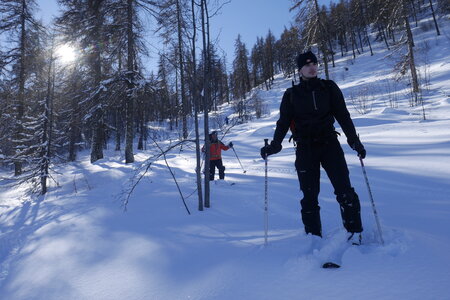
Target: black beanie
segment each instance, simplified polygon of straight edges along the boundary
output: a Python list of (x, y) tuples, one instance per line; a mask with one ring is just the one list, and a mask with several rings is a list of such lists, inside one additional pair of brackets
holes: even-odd
[(212, 131), (209, 135), (209, 139), (212, 140), (212, 136), (215, 135), (217, 136), (217, 131)]
[(297, 65), (299, 70), (305, 65), (311, 62), (313, 62), (317, 64), (317, 58), (311, 51), (307, 51), (307, 52), (299, 54), (297, 58)]

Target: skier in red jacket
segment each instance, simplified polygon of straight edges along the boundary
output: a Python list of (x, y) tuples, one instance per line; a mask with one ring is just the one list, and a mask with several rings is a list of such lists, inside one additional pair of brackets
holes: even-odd
[[(227, 145), (223, 144), (217, 137), (217, 133), (218, 132), (214, 131), (209, 134), (210, 142), (210, 165), (209, 172), (210, 180), (212, 181), (214, 180), (215, 168), (217, 167), (219, 174), (219, 179), (224, 179), (225, 175), (224, 170), (225, 172), (225, 166), (223, 166), (221, 155), (221, 151), (224, 150), (226, 151), (233, 147), (233, 143), (231, 142)], [(205, 152), (205, 146), (202, 147), (202, 152)]]

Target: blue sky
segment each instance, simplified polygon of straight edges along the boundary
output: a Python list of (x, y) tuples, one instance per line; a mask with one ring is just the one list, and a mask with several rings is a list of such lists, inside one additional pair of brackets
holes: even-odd
[(238, 34), (240, 34), (249, 51), (256, 42), (257, 37), (265, 37), (270, 29), (278, 39), (285, 27), (289, 27), (293, 19), (293, 14), (289, 12), (291, 0), (279, 0), (275, 1), (267, 0), (232, 0), (231, 3), (225, 5), (222, 9), (220, 14), (211, 20), (211, 24), (216, 35), (219, 36), (219, 45), (227, 54), (228, 63), (231, 63), (234, 56), (234, 44)]
[[(255, 42), (257, 37), (265, 37), (270, 29), (277, 39), (285, 28), (290, 26), (293, 19), (293, 14), (289, 12), (292, 0), (231, 0), (231, 2), (223, 6), (222, 11), (211, 20), (211, 29), (213, 34), (212, 39), (219, 38), (219, 47), (226, 53), (228, 66), (230, 65), (234, 56), (234, 44), (238, 34), (241, 34), (242, 40), (250, 51)], [(52, 15), (56, 15), (58, 11), (56, 0), (36, 0), (41, 9), (40, 13), (46, 22), (50, 21)], [(156, 57), (154, 48), (149, 50), (154, 53), (152, 56)], [(330, 1), (321, 0), (320, 3), (327, 3)]]

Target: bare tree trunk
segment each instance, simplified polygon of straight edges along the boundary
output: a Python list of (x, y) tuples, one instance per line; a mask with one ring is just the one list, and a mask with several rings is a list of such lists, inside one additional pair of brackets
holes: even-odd
[[(92, 140), (91, 159), (91, 163), (93, 163), (98, 160), (103, 158), (103, 115), (101, 112), (97, 111), (94, 114), (94, 124)], [(93, 101), (98, 103), (98, 100)], [(98, 96), (95, 97), (98, 98)]]
[(115, 135), (115, 151), (120, 151), (121, 149), (121, 135), (120, 137), (121, 131), (121, 111), (119, 107), (118, 107), (116, 108), (115, 109), (115, 126), (116, 130)]
[(187, 106), (187, 100), (185, 94), (184, 65), (184, 61), (183, 57), (184, 53), (183, 51), (182, 28), (181, 11), (180, 0), (176, 0), (177, 19), (178, 33), (178, 53), (179, 57), (180, 77), (181, 92), (182, 114), (183, 138), (186, 139), (188, 135), (187, 122), (187, 117), (188, 111)]
[(383, 40), (385, 41), (385, 45), (386, 45), (388, 51), (390, 51), (389, 43), (388, 42), (384, 28), (379, 25), (379, 31), (381, 32)]
[(192, 85), (192, 89), (194, 109), (194, 119), (195, 133), (196, 155), (196, 173), (197, 183), (198, 205), (198, 210), (203, 212), (203, 201), (201, 177), (201, 156), (200, 145), (199, 124), (198, 120), (199, 106), (199, 98), (197, 84), (196, 59), (196, 39), (197, 31), (196, 27), (195, 6), (195, 0), (191, 0), (192, 14), (193, 29), (192, 46), (193, 74)]
[(348, 47), (348, 43), (347, 34), (345, 31), (343, 34), (344, 39), (343, 37), (345, 51), (346, 54), (349, 50)]
[(397, 43), (396, 42), (395, 36), (395, 32), (391, 26), (388, 30), (388, 32), (390, 35), (392, 39), (393, 44)]
[(404, 21), (407, 35), (408, 51), (408, 60), (410, 67), (411, 75), (412, 77), (413, 91), (416, 95), (416, 99), (417, 97), (417, 93), (419, 93), (419, 86), (417, 73), (415, 64), (414, 53), (414, 48), (413, 50), (414, 44), (413, 37), (408, 18), (408, 16), (405, 2), (403, 2), (403, 9)]
[[(122, 122), (121, 118), (122, 119), (121, 115), (122, 109), (122, 101), (121, 99), (119, 103), (116, 108), (115, 106), (114, 116), (115, 130), (116, 128), (115, 135), (115, 151), (120, 151), (121, 149), (121, 142)], [(122, 72), (122, 50), (120, 50), (118, 54), (118, 60), (117, 58), (118, 64), (118, 73)]]
[(318, 42), (319, 48), (322, 53), (324, 62), (324, 69), (325, 75), (327, 80), (329, 80), (328, 56), (328, 50), (326, 44), (326, 38), (327, 36), (325, 24), (321, 21), (319, 8), (317, 0), (314, 0), (314, 2), (316, 10), (317, 24), (319, 24), (319, 34), (318, 38), (320, 39), (316, 42)]
[(440, 34), (440, 32), (437, 22), (435, 15), (434, 9), (433, 7), (432, 0), (429, 0), (430, 6), (431, 9), (434, 22), (438, 37)]
[[(144, 138), (146, 134), (145, 125), (145, 115), (143, 107), (141, 107), (138, 112), (138, 118), (139, 136), (137, 149), (140, 150), (144, 150)], [(139, 103), (138, 106), (142, 104), (143, 103)]]
[(332, 47), (332, 42), (331, 38), (328, 38), (328, 43), (330, 51), (331, 59), (333, 68), (334, 66), (335, 68), (334, 52), (333, 48)]
[(374, 55), (370, 40), (367, 29), (367, 25), (364, 30), (365, 31), (365, 35), (370, 51), (372, 57)]
[(361, 52), (364, 53), (363, 42), (361, 34), (361, 31), (358, 27), (358, 37), (361, 49)]
[[(25, 103), (24, 104), (25, 82), (25, 62), (26, 40), (26, 12), (27, 8), (26, 1), (22, 0), (22, 9), (20, 17), (21, 21), (20, 53), (19, 64), (19, 79), (18, 77), (19, 86), (17, 100), (17, 109), (16, 132), (16, 147), (19, 148), (20, 146), (21, 135), (23, 131), (22, 121), (24, 113), (24, 109)], [(22, 174), (22, 162), (20, 158), (14, 162), (15, 172), (15, 176), (18, 176)], [(20, 150), (16, 149), (16, 154), (20, 153)]]
[(205, 203), (205, 207), (210, 208), (210, 181), (209, 177), (210, 159), (210, 150), (209, 127), (209, 118), (208, 114), (209, 102), (209, 67), (210, 69), (209, 60), (209, 45), (207, 45), (206, 28), (206, 22), (205, 18), (206, 10), (206, 0), (201, 0), (202, 28), (203, 52), (203, 93), (204, 115), (204, 122), (205, 154), (205, 166), (204, 170), (205, 174), (204, 179), (205, 195), (204, 199)]
[(373, 52), (368, 32), (368, 27), (365, 16), (365, 11), (366, 13), (367, 9), (364, 5), (365, 5), (365, 3), (364, 1), (360, 1), (359, 3), (361, 18), (362, 16), (363, 29), (363, 33), (367, 42), (372, 56), (374, 55)]
[(321, 51), (323, 55), (324, 69), (326, 79), (329, 80), (329, 69), (328, 65), (327, 50), (322, 47), (321, 46)]
[[(98, 93), (94, 98), (95, 111), (93, 115), (93, 131), (92, 140), (91, 159), (91, 163), (103, 158), (104, 133), (104, 129), (103, 116), (104, 118), (103, 110), (100, 106), (100, 96)], [(96, 88), (100, 86), (102, 74), (101, 65), (101, 51), (99, 47), (93, 47), (93, 55), (91, 65), (94, 75), (95, 86)], [(94, 25), (95, 27), (96, 36), (92, 38), (99, 38), (101, 34), (102, 21), (100, 14), (100, 2), (97, 1), (96, 3), (92, 4), (93, 14), (96, 24)]]
[(133, 25), (133, 0), (127, 0), (127, 44), (128, 42), (127, 49), (127, 69), (129, 77), (127, 83), (128, 86), (126, 108), (126, 117), (125, 158), (125, 163), (134, 163), (133, 144), (133, 140), (134, 108), (134, 65), (134, 48)]
[[(73, 80), (71, 80), (72, 84), (71, 89), (71, 104), (70, 102), (71, 112), (69, 130), (69, 150), (68, 161), (75, 161), (78, 147), (77, 144), (80, 140), (80, 116), (79, 105), (77, 97), (74, 95), (73, 91), (78, 91), (81, 89), (79, 80), (78, 75), (73, 75)], [(72, 73), (76, 73), (78, 66), (74, 66)]]
[(77, 108), (77, 103), (76, 101), (73, 97), (71, 101), (72, 114), (70, 123), (69, 144), (69, 151), (68, 160), (71, 161), (75, 161), (76, 159), (77, 147), (78, 127), (79, 127), (78, 120), (79, 116)]
[[(418, 27), (418, 22), (416, 10), (414, 2), (414, 0), (410, 0), (412, 8), (413, 8), (413, 15), (415, 22), (416, 25), (414, 26)], [(406, 3), (402, 4), (405, 5), (406, 5)]]
[(41, 193), (42, 195), (46, 194), (47, 190), (47, 179), (49, 175), (49, 169), (51, 149), (51, 135), (52, 129), (53, 107), (53, 90), (52, 86), (54, 85), (55, 77), (54, 64), (54, 60), (53, 55), (54, 51), (53, 38), (52, 39), (52, 44), (47, 76), (47, 89), (45, 106), (44, 111), (44, 119), (42, 139), (42, 147), (40, 155), (41, 162), (40, 163), (40, 173)]
[(354, 30), (352, 30), (352, 40), (354, 44), (354, 48), (358, 54), (359, 55), (361, 55), (361, 52), (359, 50), (358, 43), (356, 38), (356, 34)]
[(351, 40), (352, 48), (353, 58), (356, 59), (355, 44), (354, 35), (352, 31), (351, 36)]

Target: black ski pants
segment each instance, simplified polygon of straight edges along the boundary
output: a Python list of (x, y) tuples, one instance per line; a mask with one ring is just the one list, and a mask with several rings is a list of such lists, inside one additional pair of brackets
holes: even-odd
[(216, 160), (210, 160), (210, 166), (209, 171), (210, 181), (214, 180), (215, 170), (216, 166), (217, 167), (219, 174), (219, 179), (224, 179), (225, 175), (224, 170), (225, 172), (225, 166), (223, 166), (223, 164), (222, 159), (218, 159)]
[(320, 165), (324, 168), (333, 186), (336, 197), (341, 209), (341, 215), (344, 226), (348, 232), (363, 232), (360, 214), (360, 204), (358, 196), (355, 192), (350, 183), (349, 172), (342, 148), (336, 136), (332, 136), (319, 142), (310, 141), (297, 143), (296, 160), (295, 164), (300, 184), (300, 188), (303, 193), (303, 198), (301, 201), (301, 208), (302, 220), (304, 224), (306, 233), (310, 233), (316, 235), (321, 236), (321, 230), (320, 207), (318, 201), (318, 197), (320, 190)]

